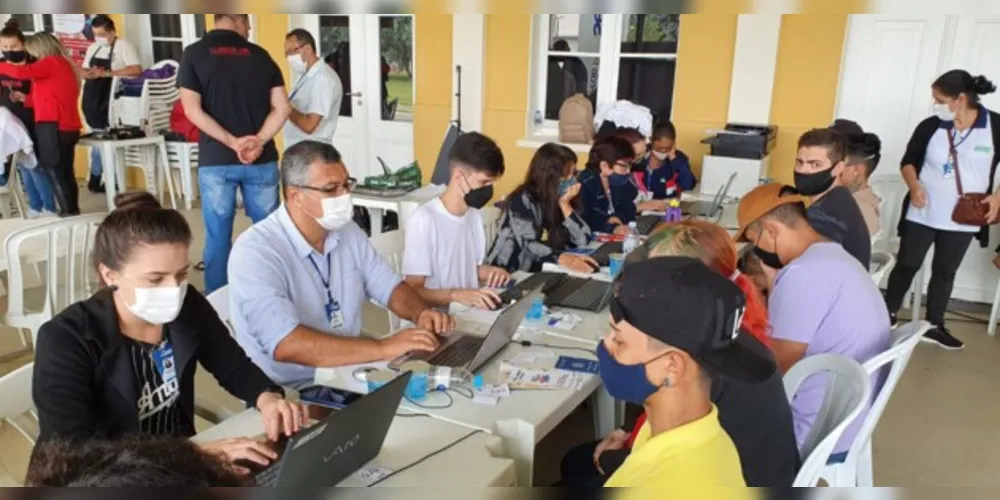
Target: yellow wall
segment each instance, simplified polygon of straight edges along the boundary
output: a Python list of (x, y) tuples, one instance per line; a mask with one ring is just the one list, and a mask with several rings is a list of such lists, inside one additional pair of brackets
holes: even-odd
[(424, 181), (429, 181), (433, 173), (442, 140), (449, 122), (453, 118), (452, 107), (453, 98), (452, 93), (452, 18), (451, 14), (417, 13), (415, 21), (415, 64), (414, 137), (414, 150), (415, 156), (422, 169)]
[(792, 183), (794, 162), (798, 137), (809, 129), (828, 126), (834, 119), (836, 97), (840, 79), (840, 68), (848, 15), (795, 14), (783, 16), (772, 103), (771, 121), (778, 126), (778, 141), (770, 162), (770, 177), (785, 183)]

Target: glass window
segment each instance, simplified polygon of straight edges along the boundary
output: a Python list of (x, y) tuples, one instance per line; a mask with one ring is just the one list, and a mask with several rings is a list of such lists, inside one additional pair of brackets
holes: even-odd
[(349, 95), (352, 91), (350, 51), (350, 24), (348, 16), (340, 15), (321, 15), (319, 32), (318, 49), (323, 60), (332, 67), (341, 79), (343, 94), (341, 105), (340, 116), (352, 117), (353, 100)]
[(381, 82), (381, 115), (383, 120), (412, 122), (413, 118), (413, 17), (408, 15), (384, 16), (380, 18), (379, 26)]

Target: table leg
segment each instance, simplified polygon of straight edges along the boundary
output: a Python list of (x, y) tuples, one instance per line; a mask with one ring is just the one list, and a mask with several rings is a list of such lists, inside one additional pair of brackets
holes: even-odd
[(174, 185), (172, 176), (170, 171), (169, 158), (166, 147), (166, 143), (164, 139), (160, 139), (155, 146), (159, 153), (159, 166), (158, 170), (164, 178), (164, 182), (166, 183), (166, 189), (170, 191), (171, 208), (177, 210), (176, 195), (176, 190)]
[(375, 208), (369, 208), (369, 212), (371, 224), (371, 235), (382, 234), (383, 220), (383, 210)]
[(117, 161), (116, 152), (113, 144), (106, 142), (101, 142), (100, 148), (100, 152), (102, 160), (104, 181), (106, 190), (106, 201), (109, 212), (115, 209), (114, 200), (116, 194), (116, 187)]
[(503, 438), (506, 451), (506, 458), (512, 459), (515, 465), (518, 487), (528, 487), (532, 486), (534, 464), (535, 444), (534, 428), (529, 424), (520, 420), (506, 420), (497, 422), (497, 434)]
[(623, 405), (618, 403), (607, 391), (602, 385), (591, 395), (591, 405), (593, 413), (594, 428), (596, 439), (601, 439), (615, 429), (620, 427), (623, 423), (624, 411)]

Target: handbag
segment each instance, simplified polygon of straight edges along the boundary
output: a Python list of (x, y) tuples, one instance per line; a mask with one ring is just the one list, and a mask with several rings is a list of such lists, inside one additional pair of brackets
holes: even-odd
[(992, 221), (988, 220), (989, 205), (983, 201), (989, 196), (985, 193), (965, 193), (962, 185), (956, 150), (952, 133), (948, 131), (949, 154), (955, 174), (955, 180), (959, 198), (953, 210), (952, 217), (954, 223), (975, 226), (982, 226), (996, 224), (1000, 221)]

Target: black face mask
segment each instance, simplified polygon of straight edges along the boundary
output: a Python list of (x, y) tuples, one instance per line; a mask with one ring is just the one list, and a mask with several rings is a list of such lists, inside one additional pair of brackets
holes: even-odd
[[(782, 269), (785, 265), (781, 261), (777, 253), (766, 251), (758, 247), (760, 237), (752, 250), (756, 256), (760, 259), (762, 263), (773, 269), (778, 270)], [(775, 242), (776, 244), (776, 237)]]
[(3, 51), (3, 56), (6, 61), (12, 63), (18, 64), (24, 62), (27, 58), (27, 53), (22, 50), (18, 51)]
[(832, 175), (832, 168), (823, 171), (810, 174), (806, 174), (794, 172), (794, 181), (796, 189), (799, 193), (808, 196), (814, 196), (826, 192), (833, 184), (835, 180)]
[(464, 202), (470, 207), (476, 209), (480, 209), (486, 206), (492, 198), (494, 194), (493, 185), (489, 185), (467, 192), (464, 196)]

